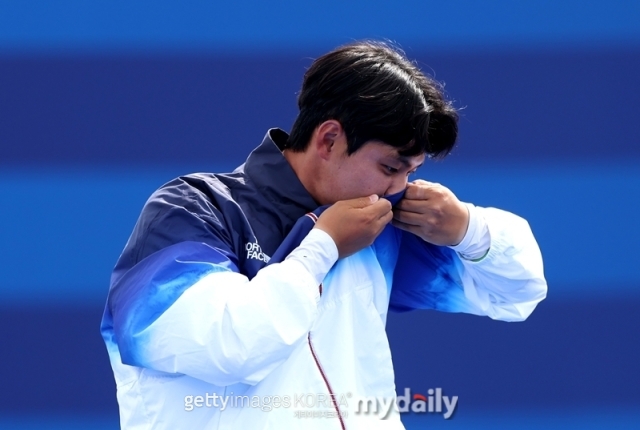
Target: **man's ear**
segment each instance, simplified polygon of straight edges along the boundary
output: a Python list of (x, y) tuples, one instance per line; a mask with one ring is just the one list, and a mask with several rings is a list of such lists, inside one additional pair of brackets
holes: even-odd
[(319, 125), (316, 129), (313, 135), (311, 144), (320, 157), (325, 160), (340, 153), (345, 149), (341, 149), (346, 143), (346, 137), (342, 126), (338, 120), (327, 120)]

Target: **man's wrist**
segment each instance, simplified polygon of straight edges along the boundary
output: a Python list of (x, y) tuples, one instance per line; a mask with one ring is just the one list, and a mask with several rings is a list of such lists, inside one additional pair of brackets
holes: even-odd
[(460, 243), (449, 247), (457, 252), (463, 259), (473, 261), (479, 261), (487, 255), (491, 245), (491, 237), (487, 222), (482, 215), (473, 204), (468, 203), (464, 203), (468, 209), (469, 215), (469, 220), (466, 233)]
[(318, 284), (321, 283), (328, 272), (338, 259), (338, 249), (334, 241), (329, 234), (320, 229), (313, 228), (303, 240), (300, 245), (287, 256), (286, 260), (293, 259), (303, 264), (308, 271), (316, 280)]

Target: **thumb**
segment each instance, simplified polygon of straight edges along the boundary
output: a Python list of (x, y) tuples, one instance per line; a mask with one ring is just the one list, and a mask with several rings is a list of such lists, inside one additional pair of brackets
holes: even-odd
[(378, 195), (374, 194), (372, 195), (351, 200), (351, 207), (356, 208), (365, 208), (365, 207), (369, 206), (379, 200), (379, 199)]

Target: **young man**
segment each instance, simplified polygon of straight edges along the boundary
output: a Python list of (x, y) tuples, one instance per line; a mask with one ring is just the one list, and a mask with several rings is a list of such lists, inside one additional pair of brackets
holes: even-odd
[[(420, 308), (477, 314), (508, 321), (523, 321), (546, 294), (541, 254), (525, 220), (504, 211), (462, 203), (444, 186), (423, 181), (408, 182), (408, 176), (428, 158), (448, 155), (457, 137), (457, 115), (437, 86), (399, 53), (382, 44), (363, 42), (342, 47), (316, 60), (305, 75), (299, 99), (300, 112), (290, 135), (273, 128), (238, 170), (228, 174), (195, 174), (181, 177), (161, 187), (150, 197), (114, 270), (102, 328), (117, 383), (122, 428), (178, 429), (351, 428), (402, 428), (396, 408), (393, 369), (384, 326), (388, 309), (401, 311)], [(374, 398), (383, 403), (376, 413), (363, 413), (361, 399)]]

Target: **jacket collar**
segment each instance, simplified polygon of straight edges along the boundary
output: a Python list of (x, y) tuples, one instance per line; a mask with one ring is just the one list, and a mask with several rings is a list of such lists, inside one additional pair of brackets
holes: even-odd
[(291, 220), (295, 221), (306, 213), (315, 210), (318, 205), (302, 184), (281, 151), (289, 135), (283, 130), (275, 128), (267, 132), (261, 144), (252, 151), (244, 165), (244, 171), (251, 181), (275, 207), (281, 213)]

